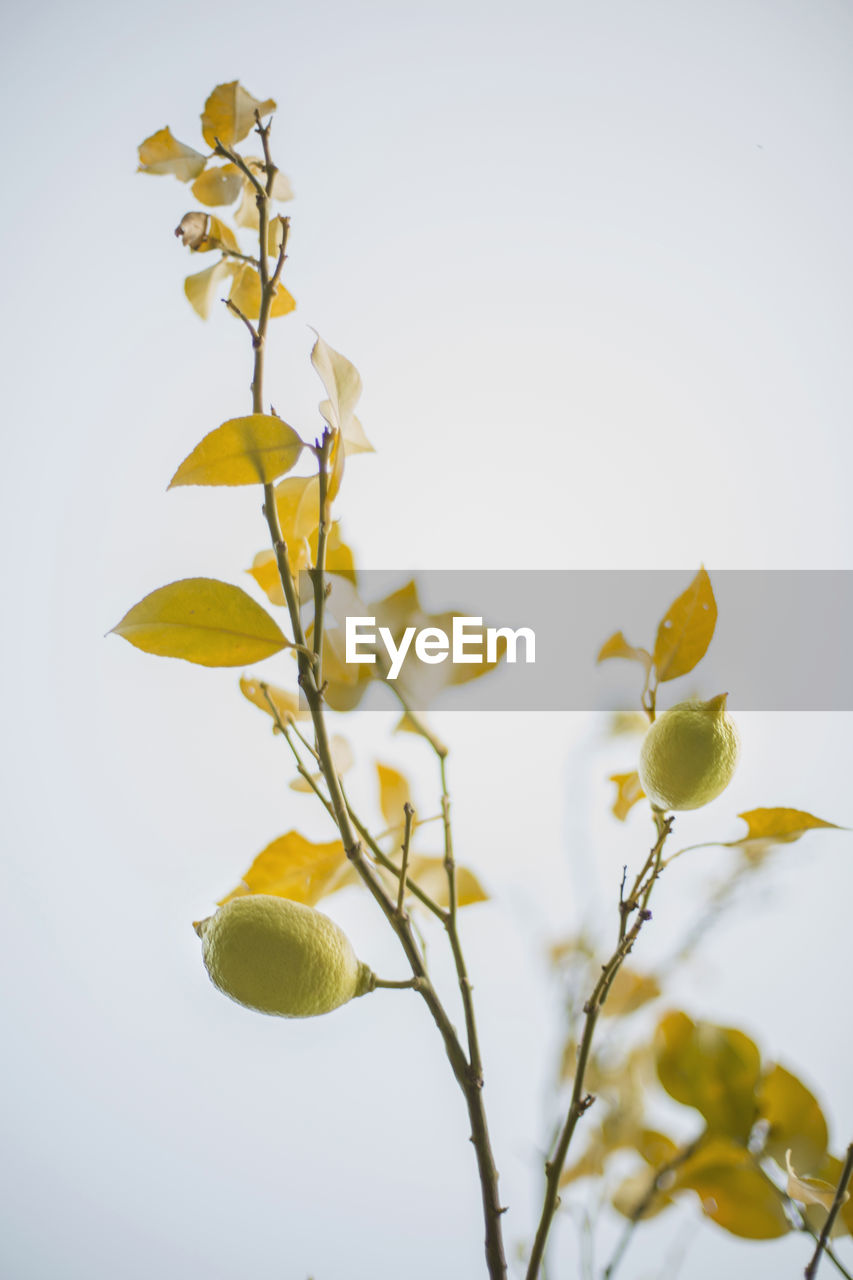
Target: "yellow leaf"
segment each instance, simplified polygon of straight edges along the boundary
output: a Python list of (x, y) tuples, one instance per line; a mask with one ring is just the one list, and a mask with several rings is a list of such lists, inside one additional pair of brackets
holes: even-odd
[(377, 770), (379, 785), (379, 797), (380, 809), (387, 826), (391, 828), (403, 827), (405, 822), (404, 807), (407, 803), (411, 803), (411, 795), (409, 783), (402, 773), (390, 766), (377, 762)]
[(219, 284), (233, 274), (233, 263), (221, 260), (201, 272), (186, 277), (184, 284), (184, 291), (193, 308), (201, 318), (206, 320), (209, 316), (211, 308), (220, 293)]
[(192, 193), (201, 203), (210, 206), (230, 205), (235, 201), (243, 189), (244, 179), (240, 170), (234, 164), (228, 163), (221, 166), (208, 168), (193, 184)]
[(757, 1168), (746, 1148), (720, 1136), (705, 1141), (699, 1151), (676, 1170), (674, 1181), (668, 1192), (691, 1190), (699, 1196), (703, 1213), (731, 1234), (741, 1238), (758, 1240), (779, 1238), (791, 1229), (778, 1192)]
[[(649, 1194), (653, 1184), (654, 1174), (646, 1170), (642, 1170), (623, 1179), (617, 1186), (611, 1196), (611, 1203), (618, 1213), (632, 1221), (637, 1220), (646, 1221), (658, 1215), (672, 1204), (671, 1197), (662, 1191), (656, 1191), (651, 1198)], [(644, 1205), (643, 1212), (637, 1217), (640, 1205)]]
[[(786, 1187), (787, 1194), (790, 1198), (806, 1205), (815, 1204), (829, 1210), (834, 1202), (837, 1187), (830, 1183), (817, 1178), (800, 1176), (793, 1167), (790, 1149), (785, 1153), (785, 1160), (788, 1177)], [(849, 1192), (844, 1192), (844, 1202), (849, 1198)]]
[(248, 230), (259, 231), (260, 221), (256, 189), (251, 183), (244, 179), (239, 203), (234, 213), (234, 220), (237, 226)]
[(652, 657), (645, 649), (629, 645), (621, 630), (613, 634), (602, 646), (597, 656), (597, 663), (614, 658), (619, 658), (636, 661), (642, 664), (648, 673), (651, 667)]
[(342, 446), (343, 437), (339, 429), (333, 429), (333, 438), (329, 461), (329, 473), (327, 493), (329, 505), (334, 502), (339, 492), (341, 485), (345, 468), (346, 452), (345, 441)]
[(340, 429), (344, 442), (344, 449), (347, 454), (374, 451), (366, 437), (360, 422), (354, 415), (354, 409), (361, 395), (362, 385), (360, 375), (352, 363), (332, 348), (318, 335), (311, 354), (311, 360), (320, 377), (329, 398), (320, 403), (320, 412), (330, 427)]
[[(341, 575), (355, 584), (356, 578), (353, 550), (342, 540), (339, 521), (333, 521), (329, 528), (326, 545), (326, 568), (327, 572)], [(316, 527), (308, 539), (311, 552), (311, 562), (316, 563), (318, 536), (319, 531)]]
[(617, 973), (602, 1010), (603, 1015), (622, 1017), (630, 1014), (660, 996), (660, 985), (653, 976), (640, 974), (623, 966)]
[[(229, 298), (250, 321), (259, 319), (262, 292), (260, 278), (256, 269), (246, 263), (236, 270)], [(270, 317), (278, 317), (292, 312), (297, 305), (291, 294), (279, 283), (276, 288), (270, 311)]]
[(264, 659), (284, 648), (287, 642), (277, 625), (256, 602), (238, 587), (214, 579), (192, 578), (175, 582), (154, 591), (133, 607), (112, 630), (143, 651), (157, 655), (180, 658), (206, 666), (238, 666)]
[(617, 784), (617, 793), (612, 806), (612, 812), (621, 821), (625, 821), (630, 810), (640, 799), (644, 798), (644, 793), (640, 785), (639, 774), (635, 771), (623, 774), (610, 775), (609, 780)]
[(745, 843), (752, 840), (768, 840), (774, 843), (788, 843), (796, 841), (810, 829), (846, 829), (815, 817), (807, 812), (786, 808), (760, 808), (738, 814), (748, 825), (748, 834), (737, 841), (729, 842), (732, 846)]
[[(240, 201), (233, 217), (237, 225), (248, 230), (258, 231), (260, 223), (257, 192), (255, 186), (244, 177)], [(293, 199), (293, 192), (288, 179), (282, 173), (276, 173), (273, 183), (271, 198), (283, 202)], [(260, 179), (262, 186), (266, 189), (267, 179), (262, 160), (246, 156), (247, 166)], [(278, 243), (274, 250), (269, 249), (270, 254), (278, 252)], [(271, 229), (279, 219), (275, 218), (270, 223)], [(268, 233), (268, 246), (270, 242)]]
[[(816, 1176), (837, 1188), (843, 1172), (843, 1162), (828, 1153), (816, 1170)], [(840, 1235), (853, 1233), (853, 1196), (848, 1194), (839, 1213), (832, 1233), (833, 1237)], [(826, 1214), (822, 1209), (806, 1207), (805, 1216), (814, 1230), (820, 1231), (826, 1219)]]
[[(447, 877), (443, 857), (416, 856), (409, 861), (409, 875), (438, 905), (446, 908), (449, 904)], [(456, 867), (457, 903), (459, 908), (488, 900), (488, 895), (480, 882), (473, 872), (463, 866)]]
[(275, 553), (271, 551), (264, 551), (256, 554), (251, 568), (247, 571), (253, 578), (264, 592), (271, 603), (283, 607), (287, 604), (282, 586)]
[(267, 255), (274, 258), (277, 257), (282, 241), (284, 226), (284, 220), (280, 217), (275, 217), (270, 221), (267, 236)]
[[(352, 750), (347, 740), (341, 735), (333, 735), (330, 741), (331, 756), (336, 771), (340, 777), (350, 770), (354, 762)], [(297, 792), (312, 793), (314, 789), (311, 784), (303, 775), (299, 774), (289, 785), (291, 789)], [(323, 776), (319, 770), (312, 774), (314, 782), (319, 782)]]
[(282, 535), (286, 543), (297, 540), (310, 538), (319, 526), (319, 482), (316, 474), (308, 477), (289, 477), (276, 485), (275, 492), (276, 508)]
[(230, 147), (244, 138), (255, 125), (255, 112), (262, 117), (268, 115), (276, 109), (276, 103), (272, 100), (258, 101), (236, 81), (219, 84), (208, 97), (201, 117), (203, 137), (210, 147), (215, 147), (217, 138), (224, 146)]
[(687, 590), (673, 602), (658, 629), (653, 657), (659, 681), (665, 682), (685, 674), (692, 670), (705, 654), (713, 635), (717, 616), (717, 609), (709, 576), (702, 567)]
[(241, 677), (239, 685), (241, 691), (247, 699), (274, 719), (264, 688), (275, 706), (282, 723), (287, 724), (289, 720), (304, 720), (310, 717), (309, 711), (300, 707), (300, 699), (298, 694), (253, 678)]
[(270, 894), (312, 906), (322, 897), (337, 887), (336, 881), (341, 871), (348, 866), (342, 843), (317, 844), (307, 840), (296, 831), (291, 831), (271, 843), (257, 856), (244, 876), (240, 885), (219, 902), (220, 906), (234, 898), (254, 894)]
[(694, 1023), (682, 1012), (671, 1012), (662, 1017), (655, 1034), (655, 1051), (658, 1076), (666, 1092), (678, 1102), (696, 1108), (704, 1117), (710, 1130), (745, 1142), (757, 1117), (756, 1091), (760, 1077), (761, 1064), (759, 1051), (755, 1043), (740, 1031), (703, 1022)]
[(171, 480), (169, 488), (185, 485), (212, 485), (233, 486), (270, 483), (295, 465), (304, 447), (296, 432), (281, 419), (272, 415), (254, 414), (249, 416), (230, 420), (206, 435), (180, 466)]
[(828, 1135), (826, 1122), (817, 1100), (798, 1078), (779, 1065), (773, 1065), (762, 1078), (757, 1097), (760, 1118), (768, 1125), (764, 1151), (781, 1165), (788, 1150), (792, 1151), (792, 1158), (800, 1168), (817, 1169), (826, 1154)]
[(204, 156), (174, 138), (167, 126), (156, 132), (140, 144), (138, 150), (139, 164), (138, 171), (156, 174), (172, 174), (183, 182), (189, 182), (198, 176), (205, 168), (206, 160)]

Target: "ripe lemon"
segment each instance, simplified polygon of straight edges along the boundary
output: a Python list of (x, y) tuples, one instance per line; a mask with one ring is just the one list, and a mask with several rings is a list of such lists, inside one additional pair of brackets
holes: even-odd
[(326, 1013), (373, 989), (376, 981), (373, 971), (359, 961), (346, 934), (329, 918), (315, 909), (296, 902), (270, 895), (251, 895), (231, 900), (210, 917), (193, 925), (202, 940), (204, 964), (214, 985), (233, 1000), (257, 1011), (287, 1017), (306, 1017)]
[(706, 701), (690, 700), (677, 704), (660, 715), (648, 730), (641, 749), (639, 775), (643, 790), (652, 803), (662, 810), (688, 810), (703, 806), (718, 796), (731, 781), (738, 760), (739, 740), (736, 726), (726, 711), (726, 693)]

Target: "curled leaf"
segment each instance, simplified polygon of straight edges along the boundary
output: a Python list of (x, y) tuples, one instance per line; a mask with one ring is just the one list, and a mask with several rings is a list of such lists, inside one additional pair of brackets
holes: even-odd
[(319, 375), (328, 396), (320, 405), (321, 414), (332, 429), (337, 428), (343, 436), (345, 452), (349, 454), (374, 450), (353, 412), (362, 392), (361, 378), (355, 366), (346, 358), (332, 348), (318, 334), (311, 355), (311, 361)]
[[(806, 1205), (814, 1204), (823, 1206), (827, 1211), (831, 1208), (835, 1199), (837, 1188), (821, 1179), (801, 1176), (793, 1168), (790, 1148), (785, 1155), (787, 1174), (786, 1190), (789, 1197)], [(849, 1199), (849, 1192), (844, 1191), (842, 1203)]]

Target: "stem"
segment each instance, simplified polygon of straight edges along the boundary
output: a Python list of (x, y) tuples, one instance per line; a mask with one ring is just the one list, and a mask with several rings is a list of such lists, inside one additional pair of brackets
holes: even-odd
[(402, 847), (402, 862), (399, 879), (397, 903), (397, 914), (402, 916), (404, 909), (404, 898), (406, 886), (410, 847), (412, 835), (413, 823), (415, 812), (411, 804), (407, 801), (404, 805), (404, 819), (405, 823)]
[(813, 1280), (817, 1270), (821, 1255), (827, 1248), (828, 1242), (835, 1222), (842, 1205), (846, 1199), (847, 1187), (853, 1172), (853, 1142), (848, 1147), (845, 1161), (836, 1190), (834, 1199), (826, 1220), (820, 1233), (814, 1253), (804, 1273), (806, 1280)]
[[(572, 1138), (579, 1120), (595, 1100), (592, 1095), (584, 1094), (584, 1083), (597, 1021), (612, 984), (623, 962), (632, 949), (646, 921), (651, 918), (648, 903), (655, 883), (660, 873), (662, 851), (674, 819), (652, 809), (658, 836), (627, 900), (620, 899), (620, 929), (616, 948), (602, 970), (592, 994), (584, 1007), (585, 1021), (579, 1048), (573, 1088), (568, 1113), (551, 1158), (545, 1164), (545, 1193), (543, 1206), (526, 1274), (527, 1280), (535, 1280), (542, 1268), (548, 1235), (559, 1203), (559, 1184)], [(636, 909), (637, 915), (634, 925), (628, 930), (628, 918)]]
[[(498, 1201), (497, 1178), (482, 1099), (482, 1076), (476, 1039), (471, 1044), (469, 1027), (469, 1053), (476, 1056), (477, 1070), (468, 1059), (447, 1013), (429, 979), (424, 959), (407, 914), (397, 912), (396, 903), (385, 891), (384, 885), (366, 858), (333, 759), (324, 713), (323, 690), (318, 661), (317, 627), (322, 641), (322, 609), (315, 610), (314, 654), (307, 650), (296, 590), (278, 518), (273, 484), (264, 484), (264, 510), (290, 618), (296, 649), (300, 684), (308, 706), (314, 730), (317, 762), (328, 791), (328, 800), (317, 790), (339, 829), (346, 854), (399, 939), (411, 967), (414, 986), (424, 1000), (442, 1038), (449, 1063), (466, 1101), (481, 1183), (486, 1235), (485, 1246), (489, 1280), (505, 1280), (507, 1272), (500, 1220), (503, 1210)], [(264, 147), (267, 187), (262, 186), (241, 160), (217, 142), (217, 150), (236, 162), (255, 185), (259, 214), (261, 304), (254, 352), (253, 411), (263, 412), (263, 360), (266, 332), (277, 276), (270, 277), (267, 262), (268, 207), (275, 171), (268, 150), (269, 125), (257, 125)], [(327, 431), (317, 452), (320, 471), (320, 530), (328, 520), (328, 489), (324, 479), (332, 437)], [(325, 538), (318, 536), (318, 554), (314, 571), (315, 603), (325, 598)], [(467, 1024), (471, 984), (463, 989)], [(442, 760), (447, 752), (433, 739), (433, 745)], [(276, 271), (284, 259), (283, 244)], [(452, 844), (448, 856), (452, 866)]]

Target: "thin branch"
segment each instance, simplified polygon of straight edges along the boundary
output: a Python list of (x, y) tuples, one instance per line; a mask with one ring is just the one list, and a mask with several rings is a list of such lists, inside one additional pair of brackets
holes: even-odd
[(411, 804), (407, 801), (404, 805), (404, 819), (405, 823), (403, 840), (401, 849), (402, 853), (402, 861), (399, 880), (397, 903), (397, 914), (402, 916), (404, 909), (404, 901), (410, 849), (415, 812)]
[(847, 1187), (853, 1172), (853, 1142), (848, 1147), (845, 1161), (835, 1194), (834, 1199), (826, 1220), (820, 1233), (814, 1253), (804, 1273), (806, 1280), (814, 1280), (820, 1260), (821, 1255), (826, 1249), (836, 1219), (841, 1208), (847, 1197)]
[(222, 300), (228, 309), (242, 321), (246, 326), (252, 338), (252, 342), (253, 348), (257, 350), (259, 342), (259, 335), (253, 324), (237, 305), (229, 298), (223, 298)]
[(214, 153), (222, 158), (227, 159), (239, 169), (255, 189), (256, 194), (265, 195), (264, 187), (245, 161), (237, 152), (224, 145), (218, 138), (214, 138)]
[[(638, 877), (628, 903), (620, 902), (620, 927), (618, 944), (608, 962), (602, 966), (601, 974), (591, 996), (584, 1006), (585, 1021), (579, 1048), (573, 1088), (568, 1113), (551, 1158), (545, 1164), (545, 1193), (543, 1207), (526, 1274), (527, 1280), (536, 1280), (542, 1267), (548, 1235), (559, 1203), (559, 1184), (569, 1149), (578, 1121), (595, 1100), (591, 1094), (584, 1094), (584, 1082), (597, 1020), (613, 982), (623, 962), (632, 949), (646, 921), (652, 917), (647, 905), (660, 872), (662, 851), (674, 819), (652, 809), (658, 837), (644, 865), (645, 884)], [(636, 921), (627, 929), (627, 917), (636, 910)]]

